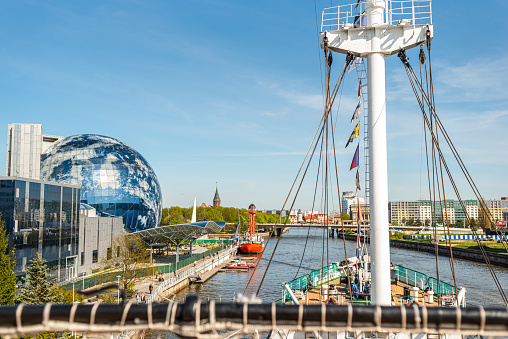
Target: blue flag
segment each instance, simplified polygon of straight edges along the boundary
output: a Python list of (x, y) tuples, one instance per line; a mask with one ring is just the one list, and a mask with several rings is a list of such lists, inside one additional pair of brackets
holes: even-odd
[(351, 164), (350, 169), (351, 170), (359, 165), (359, 145), (358, 143), (356, 150)]

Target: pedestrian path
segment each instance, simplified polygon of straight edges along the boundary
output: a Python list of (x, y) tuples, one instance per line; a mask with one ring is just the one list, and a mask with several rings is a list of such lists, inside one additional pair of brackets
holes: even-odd
[(207, 279), (221, 268), (225, 264), (230, 261), (235, 257), (237, 248), (233, 245), (219, 252), (205, 257), (187, 266), (182, 268), (175, 272), (162, 274), (160, 276), (164, 280), (159, 282), (159, 277), (158, 275), (146, 277), (134, 285), (135, 294), (132, 295), (131, 300), (136, 301), (136, 294), (139, 296), (139, 302), (143, 302), (143, 295), (146, 303), (157, 301), (168, 301), (172, 300), (166, 295), (174, 293), (188, 285), (190, 279), (199, 279), (203, 281)]

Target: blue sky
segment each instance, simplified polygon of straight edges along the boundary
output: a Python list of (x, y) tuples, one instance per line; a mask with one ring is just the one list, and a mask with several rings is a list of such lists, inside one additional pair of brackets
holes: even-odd
[[(280, 208), (311, 140), (322, 113), (321, 51), (318, 46), (314, 1), (186, 1), (3, 1), (0, 5), (0, 140), (6, 140), (7, 125), (14, 122), (43, 124), (43, 133), (66, 136), (84, 133), (95, 133), (117, 138), (142, 153), (157, 173), (162, 188), (165, 206), (190, 206), (195, 195), (199, 203), (211, 204), (217, 181), (223, 206), (247, 207), (252, 201), (260, 208)], [(437, 110), (484, 197), (497, 199), (508, 194), (506, 182), (507, 155), (508, 99), (505, 82), (508, 77), (507, 24), (503, 14), (508, 10), (508, 1), (492, 0), (487, 8), (480, 8), (477, 1), (437, 1), (433, 2), (435, 33), (432, 50)], [(422, 161), (422, 118), (400, 60), (393, 55), (386, 63), (390, 200), (411, 200), (425, 197), (425, 167)], [(349, 120), (356, 104), (356, 75), (352, 72), (345, 80), (337, 131), (341, 191), (354, 188), (354, 173), (348, 171), (354, 149), (342, 147), (351, 131)], [(296, 208), (309, 209), (315, 176), (312, 171)], [(317, 17), (331, 3), (316, 0)], [(458, 179), (465, 199), (473, 197), (462, 180)], [(344, 57), (335, 54), (335, 68), (343, 63)], [(409, 56), (416, 68), (417, 51), (412, 51)], [(5, 176), (5, 163), (3, 159), (0, 174)], [(1, 147), (0, 158), (5, 159), (5, 147)]]

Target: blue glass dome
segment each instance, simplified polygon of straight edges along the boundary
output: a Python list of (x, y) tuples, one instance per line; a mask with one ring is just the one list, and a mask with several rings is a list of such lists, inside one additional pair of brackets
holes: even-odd
[(146, 160), (135, 150), (118, 140), (105, 136), (85, 134), (68, 137), (55, 143), (41, 157), (41, 179), (45, 180), (77, 185), (81, 185), (81, 201), (96, 208), (98, 216), (119, 216), (123, 217), (125, 228), (130, 231), (137, 231), (155, 227), (159, 224), (162, 211), (162, 197), (159, 182), (153, 170)]

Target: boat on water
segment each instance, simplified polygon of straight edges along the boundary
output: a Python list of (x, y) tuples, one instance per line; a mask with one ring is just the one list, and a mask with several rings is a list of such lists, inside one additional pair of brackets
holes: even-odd
[(243, 269), (243, 270), (256, 267), (254, 263), (247, 263), (246, 261), (238, 259), (236, 259), (232, 261), (224, 266), (227, 269)]
[(250, 215), (249, 231), (245, 233), (240, 237), (239, 242), (238, 253), (247, 254), (258, 254), (263, 252), (265, 244), (263, 239), (261, 235), (255, 233), (255, 214), (257, 214), (255, 205), (251, 204), (247, 213)]

